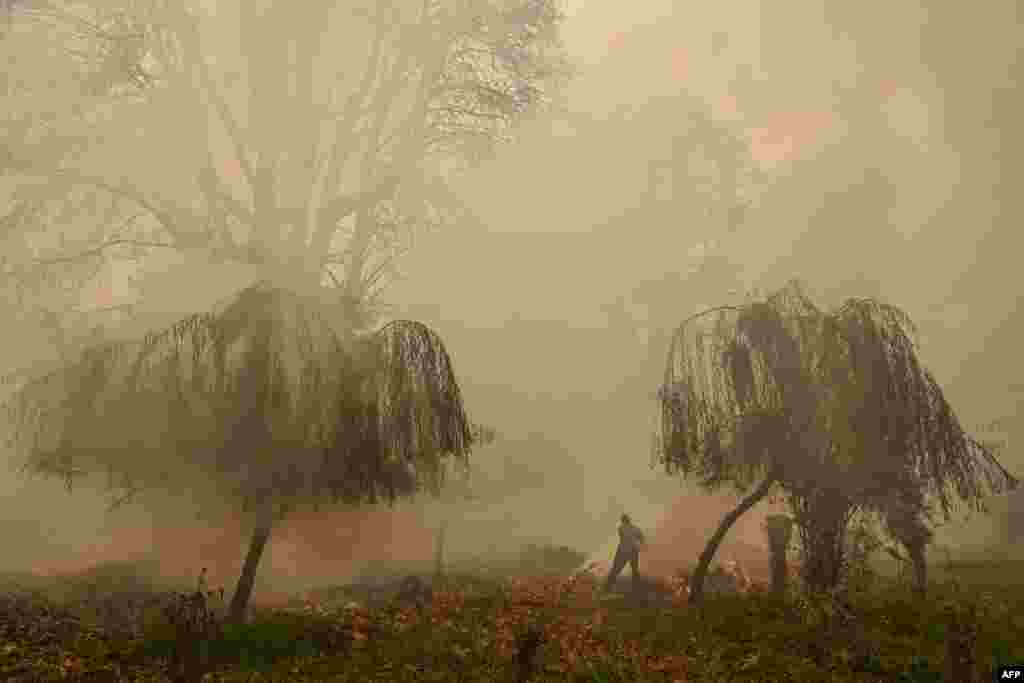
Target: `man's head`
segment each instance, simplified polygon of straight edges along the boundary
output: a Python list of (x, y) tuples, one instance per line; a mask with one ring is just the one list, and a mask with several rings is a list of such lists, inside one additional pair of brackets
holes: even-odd
[(628, 514), (623, 514), (620, 519), (621, 523), (624, 524), (631, 524), (631, 520)]

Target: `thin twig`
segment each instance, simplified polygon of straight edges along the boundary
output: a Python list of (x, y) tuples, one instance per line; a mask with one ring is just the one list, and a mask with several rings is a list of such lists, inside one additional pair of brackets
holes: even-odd
[(37, 265), (45, 266), (76, 261), (98, 255), (107, 249), (117, 246), (129, 245), (144, 248), (163, 248), (178, 249), (179, 247), (173, 243), (157, 242), (153, 242), (129, 239), (115, 239), (104, 243), (94, 248), (72, 255), (47, 259), (38, 259), (33, 262)]

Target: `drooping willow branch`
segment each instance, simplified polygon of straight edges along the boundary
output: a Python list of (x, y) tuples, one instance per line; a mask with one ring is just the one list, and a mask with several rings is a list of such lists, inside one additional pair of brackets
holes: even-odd
[(339, 331), (327, 308), (309, 296), (261, 284), (249, 288), (213, 312), (191, 316), (169, 328), (141, 339), (91, 347), (75, 362), (22, 386), (7, 404), (11, 445), (30, 471), (58, 476), (114, 470), (135, 488), (164, 485), (168, 474), (181, 477), (202, 473), (224, 498), (239, 500), (244, 506), (271, 494), (279, 501), (328, 499), (354, 502), (410, 495), (424, 486), (436, 492), (442, 484), (445, 458), (466, 459), (474, 440), (450, 359), (438, 335), (419, 323), (398, 320), (371, 334), (352, 336)]
[(896, 307), (870, 299), (851, 299), (832, 311), (821, 311), (795, 282), (764, 299), (737, 306), (718, 307), (686, 319), (673, 336), (660, 397), (662, 410), (662, 459), (667, 468), (697, 474), (709, 487), (728, 481), (746, 486), (772, 466), (781, 468), (783, 481), (790, 490), (814, 489), (825, 481), (841, 480), (847, 493), (860, 500), (881, 500), (890, 488), (919, 489), (948, 515), (955, 499), (981, 508), (985, 495), (1013, 488), (1018, 482), (998, 461), (992, 451), (965, 432), (937, 382), (917, 358), (911, 319)]

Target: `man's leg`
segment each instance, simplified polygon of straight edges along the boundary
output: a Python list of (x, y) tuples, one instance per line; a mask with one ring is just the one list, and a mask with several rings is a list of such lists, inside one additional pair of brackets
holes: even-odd
[(631, 570), (631, 577), (633, 586), (637, 588), (639, 577), (638, 558), (639, 552), (638, 551), (631, 553), (629, 558), (629, 562)]
[(624, 568), (628, 559), (625, 554), (618, 550), (615, 555), (611, 569), (606, 579), (604, 588), (606, 592), (609, 590)]

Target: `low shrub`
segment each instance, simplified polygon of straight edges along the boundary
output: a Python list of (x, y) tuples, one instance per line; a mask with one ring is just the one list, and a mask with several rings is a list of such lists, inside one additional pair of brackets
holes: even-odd
[[(843, 596), (776, 595), (764, 592), (709, 595), (701, 609), (691, 609), (683, 602), (650, 604), (621, 595), (605, 600), (598, 577), (582, 572), (568, 576), (521, 576), (513, 581), (450, 573), (434, 586), (433, 601), (422, 609), (395, 600), (377, 607), (304, 603), (289, 610), (258, 611), (248, 625), (224, 624), (219, 593), (194, 591), (174, 594), (160, 617), (136, 644), (95, 634), (63, 612), (44, 605), (32, 607), (30, 595), (0, 603), (0, 635), (7, 644), (0, 651), (0, 680), (60, 680), (200, 680), (228, 682), (253, 680), (253, 671), (262, 671), (263, 680), (360, 682), (447, 680), (480, 683), (525, 677), (532, 683), (563, 681), (754, 683), (819, 681), (823, 683), (928, 682), (983, 679), (1000, 663), (1024, 661), (1024, 622), (1012, 606), (1021, 604), (1020, 586), (1009, 582), (1001, 589), (933, 583), (927, 601), (916, 600), (904, 589), (884, 583)], [(949, 644), (954, 639), (974, 655), (956, 666), (969, 666), (971, 673), (953, 670)]]

